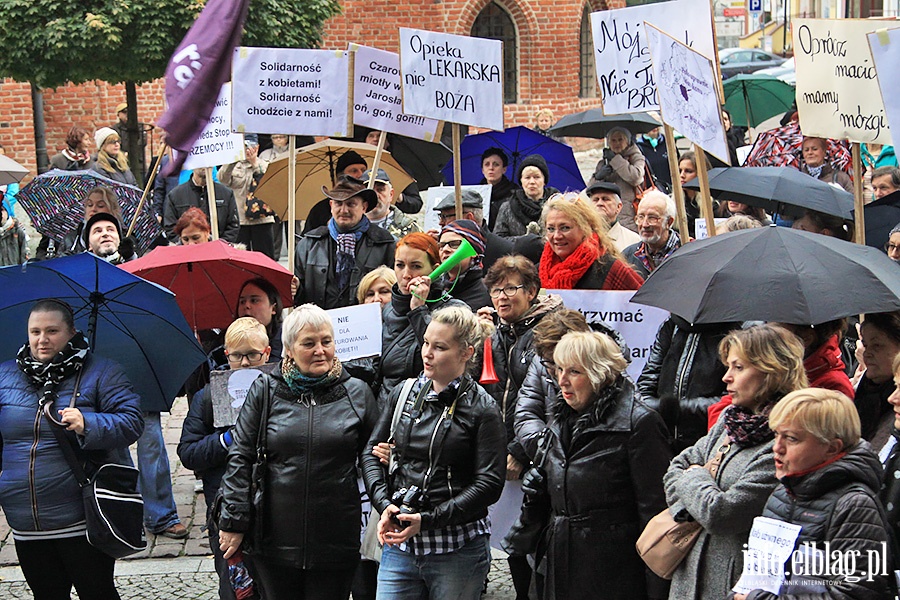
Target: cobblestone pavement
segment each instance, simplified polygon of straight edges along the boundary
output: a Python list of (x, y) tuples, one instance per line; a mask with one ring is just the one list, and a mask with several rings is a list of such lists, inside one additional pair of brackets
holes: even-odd
[[(123, 599), (157, 600), (187, 598), (201, 600), (216, 598), (216, 577), (205, 531), (201, 530), (204, 524), (206, 508), (203, 495), (193, 493), (195, 476), (182, 465), (175, 452), (187, 408), (186, 398), (181, 397), (175, 400), (171, 413), (161, 415), (163, 432), (172, 472), (174, 497), (181, 521), (188, 527), (189, 535), (186, 539), (176, 540), (148, 534), (148, 548), (143, 552), (118, 562), (116, 568), (118, 589)], [(33, 598), (18, 568), (13, 539), (5, 519), (0, 515), (0, 599)], [(488, 591), (484, 598), (492, 600), (507, 600), (515, 597), (506, 562), (503, 558), (494, 558)]]

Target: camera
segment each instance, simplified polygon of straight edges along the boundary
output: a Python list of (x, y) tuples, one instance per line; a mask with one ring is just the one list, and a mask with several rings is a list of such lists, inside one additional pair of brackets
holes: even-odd
[[(399, 514), (414, 514), (421, 511), (422, 493), (418, 486), (413, 485), (406, 488), (401, 488), (394, 493), (391, 498), (391, 503), (400, 508)], [(395, 514), (392, 519), (395, 525), (401, 529), (405, 529), (409, 524), (408, 522), (400, 521)]]

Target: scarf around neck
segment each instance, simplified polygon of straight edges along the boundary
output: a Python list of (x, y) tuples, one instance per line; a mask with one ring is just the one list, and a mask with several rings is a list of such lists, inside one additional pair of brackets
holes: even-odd
[(754, 446), (774, 438), (774, 433), (769, 427), (769, 415), (776, 402), (770, 399), (760, 407), (759, 412), (755, 413), (750, 409), (732, 404), (724, 411), (724, 424), (726, 432), (730, 440), (743, 448)]
[(56, 389), (62, 381), (78, 372), (82, 368), (89, 350), (88, 342), (81, 332), (77, 331), (61, 351), (48, 362), (44, 363), (32, 356), (29, 343), (25, 343), (17, 353), (16, 362), (19, 369), (29, 380), (33, 384), (40, 387), (40, 405), (54, 401), (56, 397)]
[(330, 369), (326, 374), (318, 377), (312, 377), (302, 374), (293, 359), (286, 356), (282, 359), (281, 368), (282, 377), (291, 391), (298, 396), (306, 393), (322, 391), (340, 379), (342, 372), (342, 368), (340, 360), (335, 356)]
[(328, 226), (330, 236), (337, 244), (337, 261), (335, 270), (337, 277), (338, 288), (341, 292), (348, 287), (351, 273), (356, 257), (356, 245), (364, 233), (369, 230), (370, 222), (364, 214), (359, 223), (348, 231), (339, 231), (334, 218), (329, 219)]
[(549, 244), (545, 244), (541, 258), (539, 271), (542, 287), (546, 289), (572, 289), (585, 274), (597, 259), (605, 253), (600, 251), (599, 240), (597, 234), (593, 234), (584, 240), (575, 251), (563, 260), (556, 255)]
[(823, 164), (815, 167), (807, 165), (807, 169), (810, 175), (815, 178), (819, 178), (820, 177), (825, 166), (824, 162)]
[(533, 200), (527, 197), (523, 189), (522, 193), (514, 193), (509, 202), (511, 211), (516, 218), (523, 226), (527, 226), (530, 222), (539, 222), (542, 209), (542, 202)]

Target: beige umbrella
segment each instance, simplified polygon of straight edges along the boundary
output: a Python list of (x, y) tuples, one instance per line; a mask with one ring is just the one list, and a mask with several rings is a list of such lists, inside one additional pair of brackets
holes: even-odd
[[(297, 218), (305, 217), (316, 203), (323, 199), (322, 187), (331, 188), (335, 185), (335, 167), (339, 158), (350, 149), (362, 155), (371, 169), (377, 148), (369, 144), (328, 139), (298, 150), (296, 160), (296, 210)], [(288, 209), (288, 184), (289, 158), (271, 162), (254, 192), (254, 196), (262, 200), (283, 219), (287, 219)], [(392, 185), (398, 194), (414, 181), (387, 151), (382, 151), (379, 168), (385, 170), (390, 178)]]
[(6, 185), (19, 182), (28, 174), (29, 170), (7, 156), (0, 155), (0, 185)]

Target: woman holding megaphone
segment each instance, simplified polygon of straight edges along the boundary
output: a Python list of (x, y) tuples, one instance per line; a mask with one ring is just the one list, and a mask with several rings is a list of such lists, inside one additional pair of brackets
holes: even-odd
[[(458, 219), (447, 224), (442, 228), (439, 241), (441, 265), (447, 269), (441, 280), (442, 287), (453, 297), (466, 303), (474, 311), (484, 307), (492, 307), (491, 299), (483, 280), (482, 262), (485, 250), (485, 238), (481, 229), (475, 222), (467, 219)], [(462, 247), (465, 240), (474, 250), (474, 257), (468, 248)], [(458, 260), (457, 266), (452, 265)]]

